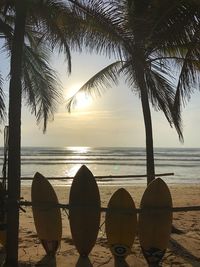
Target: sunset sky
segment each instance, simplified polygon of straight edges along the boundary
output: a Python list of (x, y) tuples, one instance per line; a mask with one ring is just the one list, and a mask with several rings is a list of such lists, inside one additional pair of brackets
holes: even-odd
[[(22, 145), (26, 146), (116, 146), (121, 147), (125, 146), (134, 147), (144, 147), (145, 143), (143, 118), (140, 100), (136, 94), (134, 94), (122, 80), (118, 87), (114, 86), (106, 91), (102, 96), (94, 99), (85, 99), (80, 97), (79, 104), (70, 114), (66, 111), (65, 103), (66, 99), (70, 96), (86, 81), (94, 74), (113, 61), (96, 55), (72, 53), (72, 72), (71, 77), (67, 75), (66, 67), (63, 57), (55, 55), (51, 65), (56, 68), (63, 87), (63, 97), (53, 120), (49, 122), (46, 135), (42, 133), (42, 125), (37, 125), (34, 117), (30, 113), (28, 109), (24, 107), (22, 114)], [(167, 121), (161, 112), (152, 112), (152, 116), (154, 132), (154, 147), (200, 147), (199, 135), (200, 129), (200, 92), (196, 91), (187, 105), (184, 110), (183, 115), (184, 137), (185, 141), (182, 145), (178, 139), (175, 129), (171, 129)], [(5, 60), (1, 60), (1, 73), (3, 67), (3, 72), (4, 78), (8, 74), (9, 68)], [(3, 146), (3, 130), (0, 136), (0, 145)], [(6, 82), (5, 89), (9, 86)]]

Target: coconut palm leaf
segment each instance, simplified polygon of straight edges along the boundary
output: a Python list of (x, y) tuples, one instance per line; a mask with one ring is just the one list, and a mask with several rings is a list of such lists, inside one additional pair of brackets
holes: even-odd
[(71, 72), (71, 62), (70, 47), (73, 47), (75, 49), (81, 49), (80, 46), (79, 40), (81, 37), (81, 27), (79, 27), (79, 20), (75, 18), (70, 13), (66, 4), (62, 1), (53, 1), (49, 0), (44, 2), (42, 1), (37, 1), (36, 4), (31, 5), (29, 11), (30, 15), (29, 17), (31, 25), (35, 24), (35, 26), (38, 31), (42, 31), (41, 40), (49, 43), (52, 49), (57, 48), (59, 52), (64, 52), (68, 66), (68, 71)]
[(176, 129), (179, 136), (180, 141), (182, 141), (183, 143), (182, 126), (181, 117), (177, 115), (175, 116), (174, 110), (174, 106), (175, 90), (174, 86), (171, 81), (166, 78), (166, 77), (161, 75), (160, 72), (156, 72), (155, 70), (152, 70), (146, 73), (146, 79), (147, 85), (149, 89), (149, 98), (154, 108), (163, 112), (169, 123), (171, 127), (175, 126)]
[(60, 96), (59, 89), (60, 87), (59, 80), (55, 72), (50, 67), (48, 63), (49, 59), (49, 54), (46, 48), (39, 45), (36, 51), (31, 49), (33, 48), (24, 45), (24, 52), (23, 67), (24, 71), (23, 80), (23, 87), (24, 95), (27, 100), (27, 103), (35, 114), (38, 124), (42, 119), (44, 122), (43, 130), (45, 131), (46, 129), (48, 119), (53, 117), (57, 105), (59, 101)]
[[(185, 55), (184, 62), (183, 60), (182, 65), (178, 80), (177, 87), (177, 91), (174, 106), (176, 107), (175, 108), (181, 105), (181, 101), (183, 103), (187, 100), (188, 100), (195, 87), (198, 88), (200, 80), (199, 81), (200, 62), (199, 64), (200, 55), (200, 51), (199, 46), (195, 44), (196, 45), (190, 45)], [(177, 59), (176, 62), (178, 61)]]
[(162, 46), (169, 47), (167, 46), (175, 45), (178, 47), (177, 45), (184, 44), (187, 38), (188, 42), (193, 34), (191, 30), (197, 27), (199, 18), (199, 6), (192, 1), (177, 1), (172, 0), (170, 1), (163, 1), (158, 4), (156, 10), (154, 7), (154, 14), (152, 27), (148, 34), (147, 38), (153, 42), (153, 46), (155, 47), (157, 41), (158, 49), (160, 48), (160, 43), (162, 43)]
[(107, 66), (103, 69), (97, 73), (86, 82), (70, 99), (68, 99), (66, 106), (69, 112), (70, 112), (72, 108), (76, 106), (77, 100), (77, 96), (82, 92), (94, 96), (101, 96), (104, 91), (110, 87), (111, 87), (111, 83), (114, 83), (116, 86), (118, 83), (118, 74), (120, 69), (123, 65), (123, 61), (117, 61)]
[(0, 16), (0, 38), (11, 38), (12, 33), (12, 29)]
[(74, 14), (75, 17), (80, 17), (82, 20), (82, 25), (84, 32), (84, 44), (89, 51), (94, 51), (100, 54), (103, 53), (109, 56), (113, 55), (115, 57), (122, 57), (122, 43), (128, 45), (130, 41), (127, 37), (127, 32), (124, 32), (122, 25), (121, 12), (118, 7), (120, 1), (105, 1), (101, 0), (97, 1), (77, 1), (69, 0), (70, 3), (71, 1), (74, 5), (71, 10)]
[(1, 122), (4, 121), (6, 113), (6, 107), (5, 109), (4, 99), (3, 86), (3, 82), (1, 74), (0, 75), (0, 118)]

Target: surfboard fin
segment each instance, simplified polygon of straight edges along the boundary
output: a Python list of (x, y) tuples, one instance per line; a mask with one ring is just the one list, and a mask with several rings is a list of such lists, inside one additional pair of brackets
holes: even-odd
[(59, 242), (55, 240), (49, 241), (45, 240), (41, 240), (41, 242), (48, 256), (55, 257), (56, 252), (59, 246)]
[(143, 254), (146, 260), (149, 265), (149, 267), (159, 267), (159, 264), (163, 257), (165, 253), (166, 249), (162, 250), (161, 250), (157, 248), (143, 249), (145, 248), (141, 247), (142, 251)]

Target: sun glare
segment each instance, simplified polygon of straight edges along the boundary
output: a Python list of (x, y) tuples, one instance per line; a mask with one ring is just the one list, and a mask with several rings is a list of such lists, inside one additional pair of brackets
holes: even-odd
[[(91, 103), (92, 102), (91, 97), (90, 97), (83, 92), (81, 92), (77, 94), (76, 98), (76, 102), (75, 109), (82, 109), (88, 107)], [(76, 83), (78, 84), (75, 84), (69, 87), (66, 92), (66, 99), (70, 98), (72, 96), (80, 89), (82, 85), (81, 83)]]

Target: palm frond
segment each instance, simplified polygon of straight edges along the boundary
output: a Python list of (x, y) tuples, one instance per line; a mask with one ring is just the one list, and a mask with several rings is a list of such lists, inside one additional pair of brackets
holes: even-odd
[(193, 36), (193, 30), (199, 27), (200, 17), (200, 5), (193, 1), (183, 0), (179, 1), (175, 0), (170, 0), (168, 1), (162, 1), (158, 4), (156, 4), (156, 7), (152, 5), (152, 14), (151, 21), (147, 38), (150, 42), (151, 46), (159, 48), (164, 47), (172, 46), (172, 45), (176, 46), (176, 47), (189, 42)]
[(94, 1), (92, 0), (88, 1), (86, 0), (80, 1), (68, 0), (74, 4), (72, 9), (74, 16), (82, 18), (82, 25), (84, 32), (84, 44), (90, 52), (95, 50), (99, 54), (103, 53), (109, 57), (112, 55), (118, 58), (122, 58), (123, 52), (122, 45), (130, 45), (131, 40), (129, 39), (130, 35), (128, 29), (124, 28), (123, 24), (124, 22), (120, 1), (106, 1), (100, 0)]
[(199, 30), (194, 34), (193, 38), (192, 43), (189, 44), (185, 53), (184, 61), (180, 64), (180, 60), (176, 59), (174, 63), (180, 67), (180, 71), (177, 84), (176, 94), (174, 104), (175, 113), (178, 114), (181, 112), (181, 104), (185, 104), (187, 100), (189, 100), (190, 96), (194, 89), (199, 87), (200, 80), (199, 76), (200, 72), (200, 65), (199, 61), (200, 55), (200, 51), (198, 43), (200, 41), (199, 38)]
[(1, 19), (1, 16), (0, 19), (0, 36), (2, 36), (4, 38), (11, 38), (12, 36), (13, 31), (11, 27), (4, 21)]
[[(200, 64), (199, 60), (189, 60), (185, 59), (184, 63), (183, 63), (179, 77), (178, 76), (177, 91), (174, 105), (177, 106), (182, 104), (185, 105), (185, 104), (190, 98), (191, 94), (194, 90), (194, 89), (199, 87), (200, 77), (199, 79), (200, 68)], [(179, 97), (179, 102), (178, 100)]]
[(47, 123), (48, 119), (53, 118), (53, 115), (56, 109), (56, 105), (58, 104), (60, 96), (59, 90), (60, 86), (56, 74), (50, 67), (48, 63), (49, 57), (48, 52), (45, 48), (41, 46), (36, 50), (32, 50), (32, 48), (25, 45), (24, 47), (23, 70), (23, 89), (26, 100), (27, 98), (27, 103), (31, 108), (32, 112), (35, 113), (38, 124), (43, 120), (43, 131), (46, 132)]
[(171, 81), (167, 79), (164, 71), (163, 76), (161, 73), (154, 70), (149, 71), (145, 72), (146, 82), (148, 89), (149, 98), (152, 104), (155, 109), (163, 111), (163, 112), (169, 123), (171, 127), (174, 125), (178, 134), (180, 141), (182, 141), (183, 143), (182, 125), (180, 113), (178, 115), (174, 113), (174, 107), (173, 107), (175, 95), (175, 89)]
[(186, 101), (188, 101), (190, 98), (191, 93), (195, 90), (193, 89), (199, 88), (199, 81), (200, 65), (199, 61), (193, 61), (193, 62), (185, 60), (181, 71), (179, 77), (177, 86), (175, 99), (173, 107), (174, 107), (174, 112), (176, 116), (180, 116), (181, 110), (182, 105), (185, 105)]
[(30, 8), (30, 22), (34, 23), (37, 30), (42, 33), (42, 41), (46, 41), (52, 49), (57, 48), (59, 52), (64, 52), (68, 66), (68, 72), (71, 73), (71, 58), (70, 47), (81, 49), (80, 42), (81, 36), (79, 24), (77, 24), (79, 21), (71, 15), (66, 4), (62, 1), (57, 1), (49, 0), (44, 2), (42, 1), (38, 1), (38, 4), (34, 4), (32, 8)]
[(119, 73), (124, 75), (125, 77), (125, 81), (133, 92), (136, 91), (138, 94), (138, 92), (140, 89), (138, 88), (136, 79), (135, 74), (135, 69), (134, 69), (132, 64), (133, 64), (132, 60), (131, 59), (127, 59), (129, 60), (126, 60), (123, 64), (122, 68), (120, 69)]
[(0, 75), (0, 117), (1, 121), (4, 121), (6, 114), (6, 109), (4, 101), (3, 85), (3, 80), (1, 74)]
[(71, 111), (72, 107), (75, 107), (77, 102), (77, 95), (82, 92), (91, 96), (101, 96), (102, 92), (103, 92), (110, 87), (111, 87), (111, 83), (117, 84), (118, 82), (118, 74), (120, 69), (123, 65), (123, 61), (117, 61), (107, 66), (99, 72), (97, 73), (84, 84), (72, 97), (68, 99), (67, 104), (66, 106), (69, 112)]

